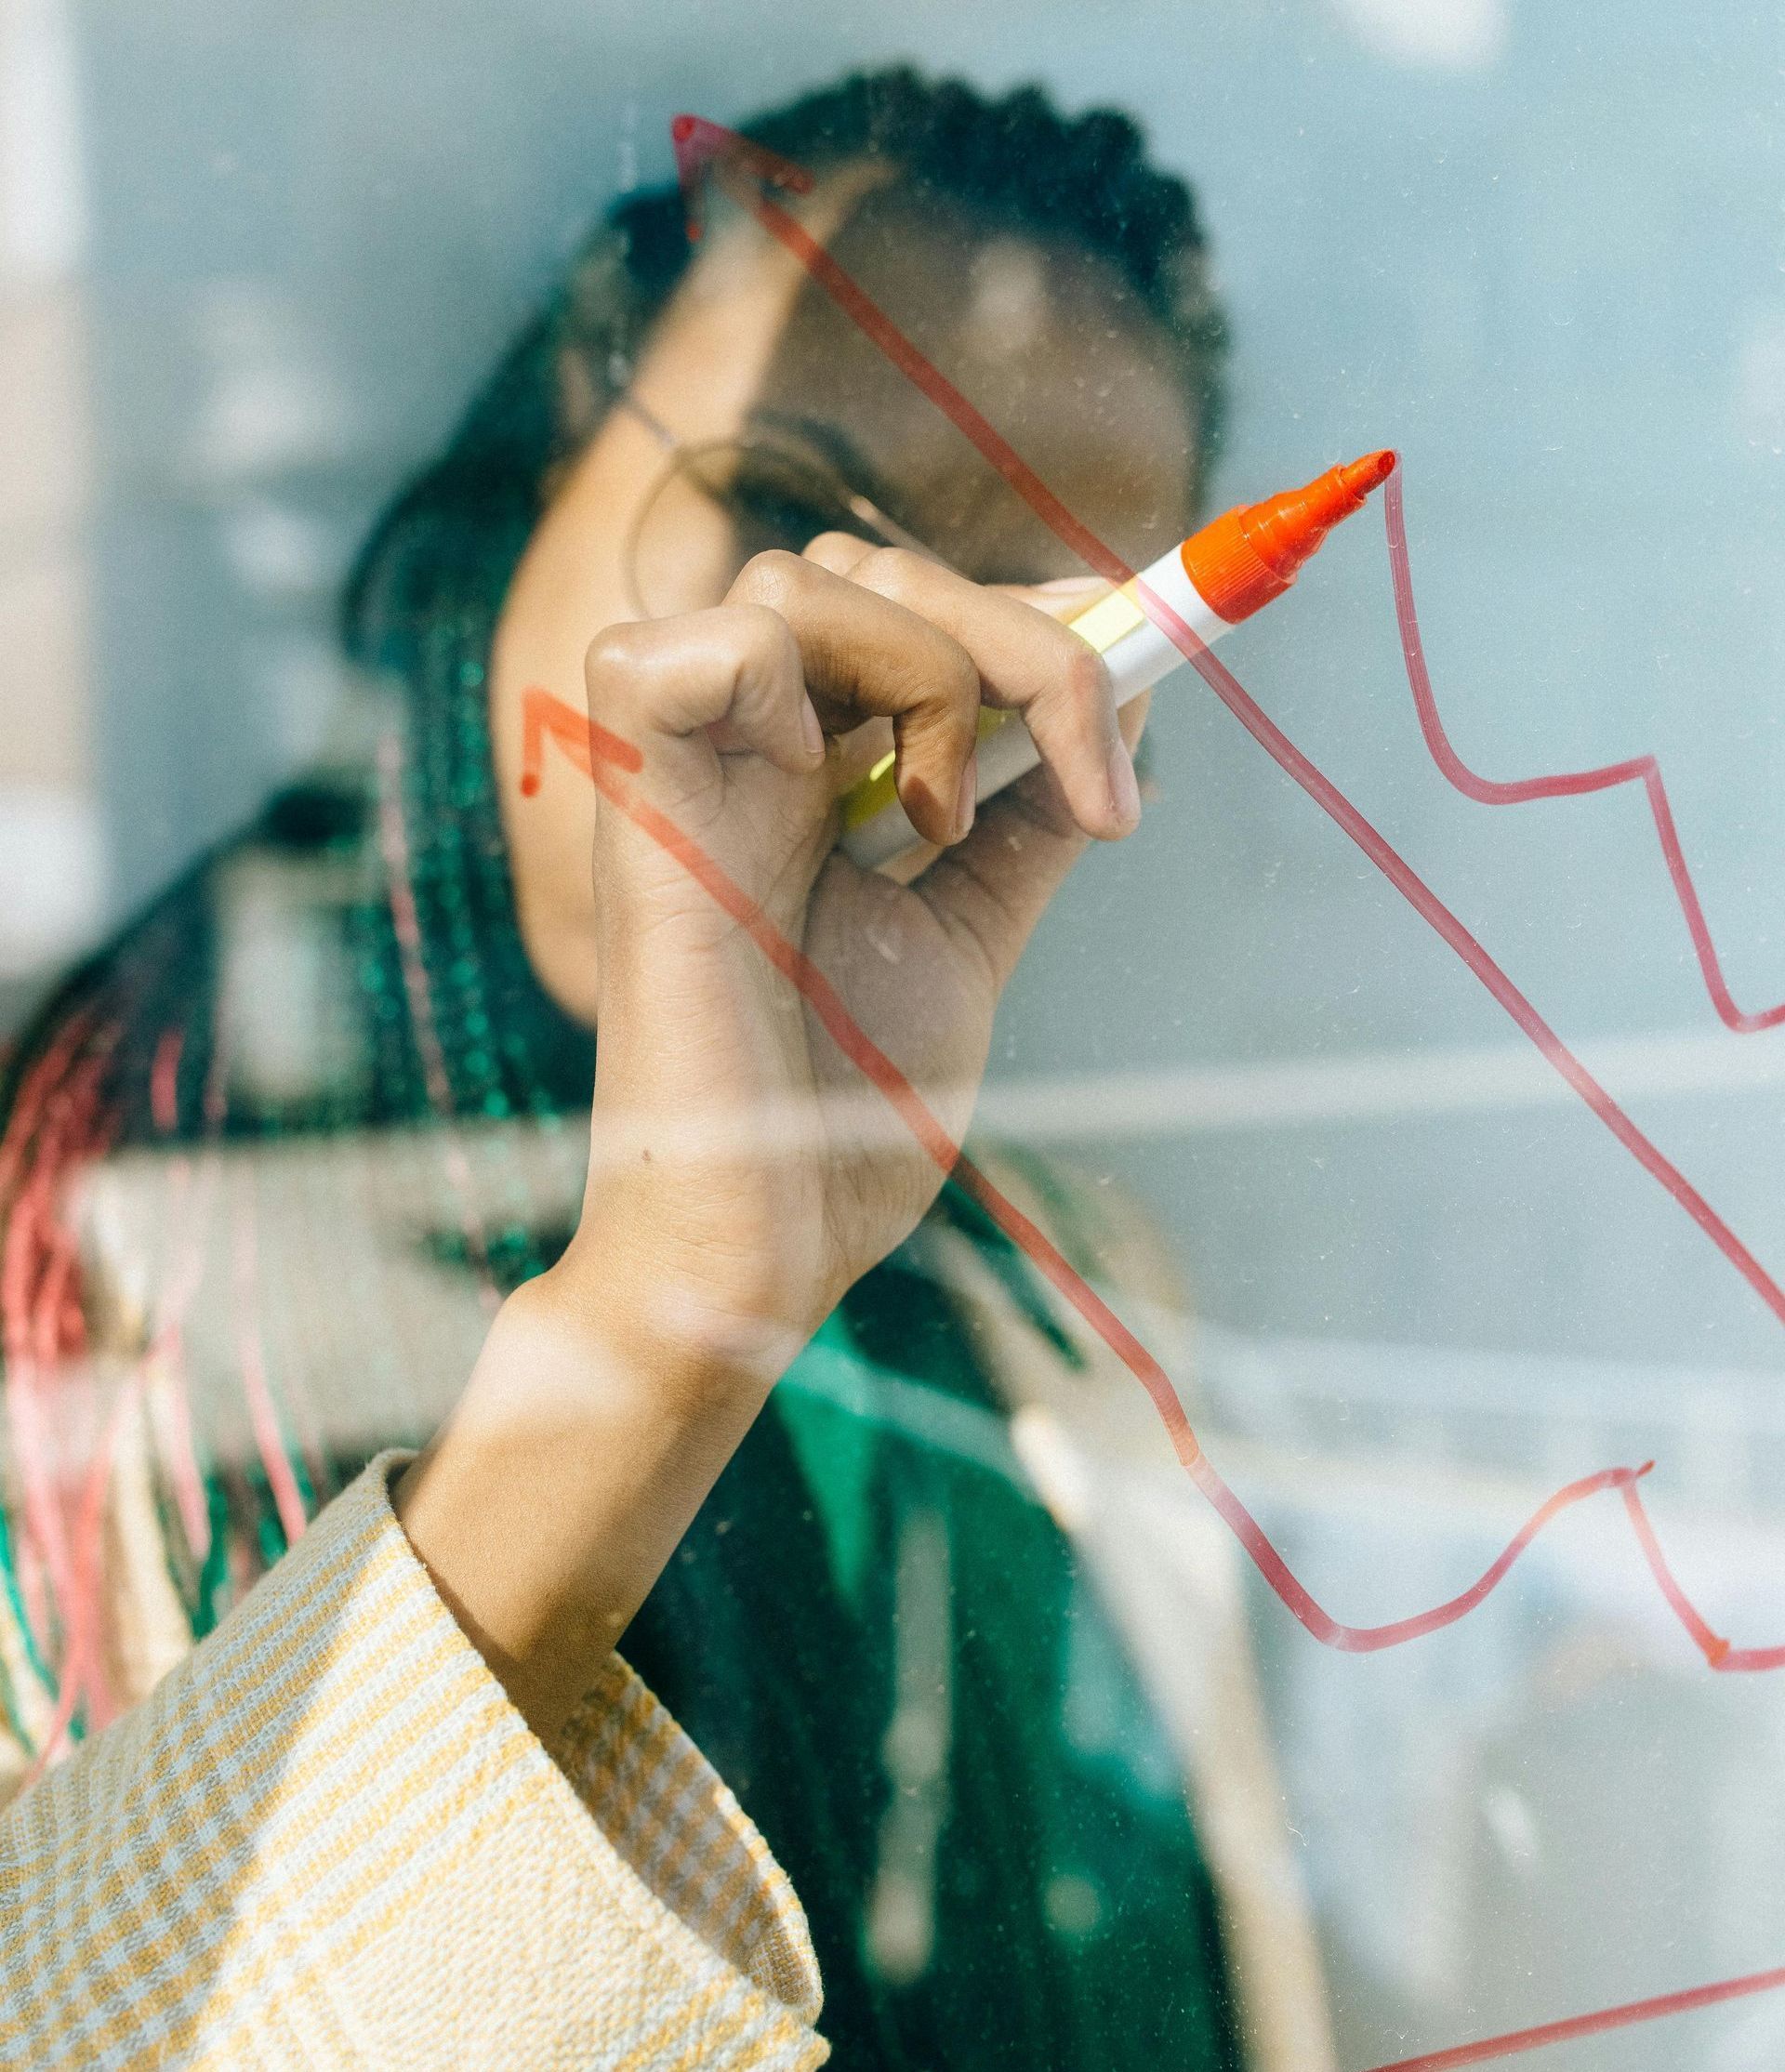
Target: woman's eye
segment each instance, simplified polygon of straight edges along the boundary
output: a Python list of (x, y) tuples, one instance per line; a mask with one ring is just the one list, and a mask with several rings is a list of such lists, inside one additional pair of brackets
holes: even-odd
[(750, 523), (776, 540), (801, 548), (821, 533), (848, 526), (848, 516), (833, 506), (771, 494), (760, 496), (745, 496), (737, 499), (742, 515)]

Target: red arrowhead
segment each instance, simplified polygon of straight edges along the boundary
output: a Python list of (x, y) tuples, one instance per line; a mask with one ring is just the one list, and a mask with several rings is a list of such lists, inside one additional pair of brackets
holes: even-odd
[(686, 213), (689, 239), (697, 242), (702, 232), (701, 205), (707, 172), (716, 165), (722, 168), (739, 167), (760, 181), (800, 193), (809, 192), (813, 185), (813, 176), (801, 167), (726, 127), (688, 112), (674, 115), (669, 127)]

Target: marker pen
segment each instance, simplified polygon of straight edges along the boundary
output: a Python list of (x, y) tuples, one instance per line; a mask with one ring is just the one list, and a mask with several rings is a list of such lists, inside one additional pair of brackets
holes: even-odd
[[(1208, 644), (1285, 592), (1334, 524), (1355, 512), (1395, 466), (1395, 454), (1383, 449), (1328, 471), (1304, 487), (1226, 511), (1119, 588), (1066, 623), (1104, 658), (1118, 706), (1149, 689), (1187, 659), (1176, 644), (1148, 618), (1133, 592), (1142, 583)], [(893, 757), (890, 753), (842, 799), (842, 848), (856, 863), (869, 868), (890, 862), (921, 841), (896, 797)], [(983, 801), (1038, 763), (1040, 756), (1026, 727), (1012, 712), (986, 707), (980, 716), (975, 798)]]

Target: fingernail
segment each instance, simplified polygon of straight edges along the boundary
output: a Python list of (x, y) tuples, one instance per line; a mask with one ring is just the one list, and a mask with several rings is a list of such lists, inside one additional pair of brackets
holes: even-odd
[(1109, 587), (1104, 577), (1091, 576), (1073, 576), (1052, 579), (1033, 587), (1045, 594), (1064, 597), (1089, 593)]
[(975, 812), (976, 772), (976, 756), (970, 756), (962, 772), (955, 816), (956, 829), (956, 839), (963, 838), (972, 826)]
[(1118, 737), (1111, 746), (1108, 760), (1108, 778), (1111, 806), (1119, 824), (1126, 829), (1131, 829), (1141, 819), (1141, 802), (1138, 785), (1130, 756), (1124, 742)]
[(825, 753), (825, 742), (821, 723), (810, 697), (802, 699), (800, 721), (803, 739), (808, 751), (815, 756)]

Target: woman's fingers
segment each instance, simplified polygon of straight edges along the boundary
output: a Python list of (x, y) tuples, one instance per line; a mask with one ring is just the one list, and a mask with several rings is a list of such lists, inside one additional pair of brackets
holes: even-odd
[(1130, 756), (1118, 726), (1108, 675), (1098, 654), (1050, 614), (1064, 601), (1060, 592), (1031, 591), (1032, 602), (1014, 591), (985, 588), (919, 555), (897, 548), (870, 548), (845, 534), (821, 534), (807, 549), (807, 558), (901, 606), (952, 636), (972, 658), (986, 704), (1020, 712), (1081, 830), (1101, 838), (1117, 838), (1131, 831), (1140, 817), (1140, 800)]
[(823, 758), (823, 732), (844, 732), (877, 716), (892, 723), (899, 797), (919, 834), (935, 845), (959, 841), (973, 822), (974, 754), (983, 704), (1022, 713), (1078, 828), (1106, 839), (1130, 832), (1139, 816), (1138, 794), (1102, 660), (1064, 627), (1013, 593), (983, 588), (920, 557), (826, 534), (804, 557), (774, 552), (756, 557), (740, 574), (724, 605), (710, 611), (612, 627), (591, 645), (586, 661), (590, 714), (597, 721), (652, 752), (658, 774), (681, 796), (718, 779), (722, 750), (746, 748), (796, 776), (814, 773)]
[(766, 607), (786, 622), (798, 644), (808, 688), (828, 730), (844, 732), (874, 715), (892, 719), (897, 749), (897, 787), (906, 812), (924, 838), (943, 844), (959, 838), (972, 821), (971, 775), (982, 693), (980, 671), (963, 643), (925, 617), (810, 560), (773, 551), (754, 558), (734, 584), (729, 601)]
[(663, 620), (628, 623), (608, 628), (589, 646), (585, 666), (590, 717), (645, 752), (647, 778), (664, 777), (681, 786), (715, 776), (717, 751), (733, 746), (748, 749), (792, 774), (811, 775), (822, 765), (825, 750), (823, 733), (808, 696), (800, 648), (786, 620), (763, 606), (742, 602)]

